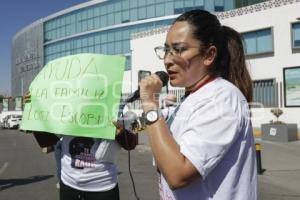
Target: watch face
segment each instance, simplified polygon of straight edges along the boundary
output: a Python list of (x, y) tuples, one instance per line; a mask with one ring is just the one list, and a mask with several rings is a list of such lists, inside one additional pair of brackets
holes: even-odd
[(151, 111), (149, 112), (148, 112), (146, 117), (149, 122), (153, 122), (157, 120), (158, 118), (158, 113), (155, 111)]

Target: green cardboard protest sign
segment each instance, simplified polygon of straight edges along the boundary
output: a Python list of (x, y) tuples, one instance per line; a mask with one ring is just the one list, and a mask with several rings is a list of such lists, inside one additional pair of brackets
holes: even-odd
[(39, 73), (35, 78), (31, 84), (29, 90), (31, 94), (31, 102), (25, 104), (21, 126), (22, 130), (40, 131), (64, 135), (80, 136), (98, 138), (111, 139), (115, 139), (115, 127), (112, 123), (112, 120), (116, 120), (118, 114), (121, 95), (123, 77), (125, 65), (125, 57), (119, 56), (112, 56), (96, 54), (78, 54), (60, 58), (49, 62)]

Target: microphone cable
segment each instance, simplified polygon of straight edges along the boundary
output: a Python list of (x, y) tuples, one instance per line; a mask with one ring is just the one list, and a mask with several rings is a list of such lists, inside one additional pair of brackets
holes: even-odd
[[(136, 189), (135, 183), (133, 177), (131, 169), (131, 155), (130, 150), (127, 150), (128, 164), (128, 169), (132, 185), (133, 191), (134, 191), (134, 195), (136, 199), (136, 200), (140, 200), (140, 199), (137, 194)], [(128, 148), (129, 146), (127, 133), (125, 133), (125, 144)], [(125, 124), (123, 112), (121, 112), (121, 116), (120, 114), (122, 121), (122, 123), (125, 130)]]

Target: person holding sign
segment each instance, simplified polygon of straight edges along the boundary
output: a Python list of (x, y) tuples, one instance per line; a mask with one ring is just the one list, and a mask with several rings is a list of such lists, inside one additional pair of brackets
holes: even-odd
[(254, 141), (251, 124), (249, 106), (247, 102), (251, 102), (252, 94), (252, 89), (250, 76), (247, 70), (242, 43), (240, 36), (236, 31), (226, 26), (222, 26), (216, 16), (206, 11), (200, 10), (191, 10), (178, 17), (169, 29), (164, 46), (154, 48), (158, 57), (163, 60), (172, 86), (185, 88), (185, 95), (167, 121), (163, 117), (160, 109), (158, 96), (162, 86), (162, 82), (156, 74), (145, 77), (139, 84), (142, 103), (150, 143), (159, 175), (159, 183), (160, 199), (165, 200), (242, 200), (257, 200), (257, 176)]
[[(122, 147), (127, 150), (131, 150), (135, 148), (137, 139), (130, 126), (135, 120), (132, 116), (132, 112), (128, 111), (123, 116), (125, 128), (121, 122), (111, 122), (117, 127), (116, 136), (116, 140), (85, 137), (78, 137), (62, 135), (60, 140), (53, 134), (42, 132), (34, 132), (34, 135), (41, 146), (55, 145), (58, 140), (60, 143), (61, 149), (60, 166), (60, 184), (59, 191), (60, 200), (97, 200), (102, 199), (119, 200), (119, 191), (117, 181), (117, 177), (118, 171), (115, 162), (115, 157), (121, 146)], [(25, 103), (30, 102), (30, 94), (28, 93), (25, 97)]]

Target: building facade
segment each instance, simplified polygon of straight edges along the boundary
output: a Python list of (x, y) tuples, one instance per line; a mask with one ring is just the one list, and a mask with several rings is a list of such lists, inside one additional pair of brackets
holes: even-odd
[(180, 13), (193, 9), (205, 9), (210, 11), (219, 12), (227, 11), (232, 9), (262, 1), (216, 0), (116, 0), (94, 0), (68, 8), (41, 19), (29, 25), (16, 34), (13, 39), (12, 44), (11, 90), (13, 96), (19, 96), (24, 94), (28, 89), (29, 85), (33, 79), (46, 63), (54, 59), (68, 55), (80, 53), (95, 53), (116, 55), (124, 55), (127, 59), (126, 68), (128, 76), (132, 64), (131, 59), (130, 34), (166, 26), (171, 24), (172, 20)]
[[(248, 68), (253, 81), (253, 93), (254, 97), (251, 110), (253, 127), (259, 128), (262, 124), (277, 120), (275, 116), (271, 113), (271, 109), (275, 108), (279, 108), (284, 112), (278, 120), (288, 123), (295, 123), (300, 124), (300, 120), (299, 116), (300, 110), (300, 11), (300, 0), (273, 0), (257, 4), (225, 12), (217, 13), (217, 15), (223, 25), (229, 26), (240, 32), (243, 39)], [(164, 44), (168, 27), (160, 28), (133, 34), (131, 42), (132, 54), (132, 74), (138, 74), (143, 71), (155, 72), (164, 69), (163, 62), (156, 57), (154, 50), (155, 46), (160, 46)], [(169, 86), (170, 92), (182, 96), (183, 90)], [(133, 75), (133, 89), (137, 88), (138, 77)]]

